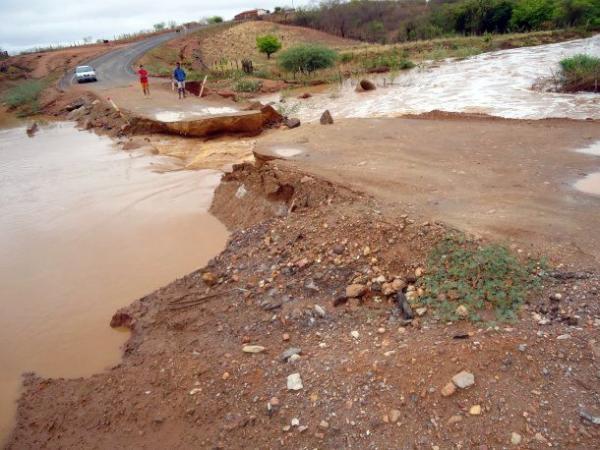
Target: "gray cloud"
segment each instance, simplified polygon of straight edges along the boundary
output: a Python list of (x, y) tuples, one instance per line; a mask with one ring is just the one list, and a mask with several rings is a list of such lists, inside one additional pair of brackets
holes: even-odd
[(95, 40), (104, 38), (111, 39), (118, 35), (152, 28), (153, 23), (173, 21), (180, 23), (198, 20), (204, 17), (220, 15), (227, 19), (244, 10), (256, 8), (272, 9), (276, 6), (300, 6), (309, 4), (312, 0), (231, 0), (219, 1), (193, 0), (163, 1), (155, 2), (148, 0), (106, 0), (95, 2), (88, 2), (84, 0), (65, 0), (54, 2), (46, 0), (2, 0), (2, 27), (0, 27), (0, 48), (14, 52), (34, 47), (79, 42), (85, 37), (90, 36)]

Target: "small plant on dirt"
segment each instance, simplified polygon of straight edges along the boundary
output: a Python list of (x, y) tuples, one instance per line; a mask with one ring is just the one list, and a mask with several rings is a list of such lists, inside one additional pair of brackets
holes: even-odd
[(30, 80), (23, 82), (10, 89), (3, 95), (2, 100), (10, 109), (19, 109), (19, 115), (23, 116), (35, 114), (39, 112), (39, 108), (38, 99), (45, 86), (45, 83), (39, 80)]
[(337, 59), (337, 53), (333, 50), (321, 45), (311, 44), (303, 44), (288, 49), (281, 53), (278, 63), (281, 68), (286, 71), (295, 74), (299, 73), (309, 75), (318, 70), (328, 68), (333, 66)]
[(259, 36), (256, 39), (257, 48), (260, 52), (266, 54), (268, 59), (270, 59), (271, 55), (278, 51), (283, 47), (280, 41), (276, 36), (268, 34), (269, 35)]
[(233, 89), (237, 92), (253, 93), (258, 92), (261, 88), (262, 84), (260, 81), (245, 79), (241, 79), (236, 82)]
[(495, 312), (495, 319), (501, 321), (514, 320), (520, 306), (530, 294), (540, 288), (543, 263), (534, 260), (520, 261), (504, 246), (496, 244), (480, 245), (460, 235), (449, 235), (435, 246), (428, 257), (427, 272), (420, 282), (426, 293), (420, 301), (433, 307), (439, 317), (444, 320), (458, 320), (457, 308), (460, 304), (466, 308), (469, 318), (474, 321), (481, 320), (480, 312)]
[(599, 87), (600, 73), (600, 58), (584, 54), (578, 54), (560, 61), (561, 72), (560, 77), (560, 81), (563, 90), (571, 92), (578, 91), (592, 91), (597, 92)]

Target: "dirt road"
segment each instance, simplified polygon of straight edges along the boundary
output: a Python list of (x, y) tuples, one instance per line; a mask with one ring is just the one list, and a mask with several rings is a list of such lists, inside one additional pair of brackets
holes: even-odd
[(453, 116), (454, 120), (390, 119), (348, 119), (329, 126), (309, 125), (283, 133), (273, 134), (259, 141), (257, 152), (288, 156), (291, 164), (339, 183), (373, 195), (391, 208), (405, 209), (425, 220), (438, 220), (470, 232), (515, 243), (525, 250), (534, 249), (554, 256), (562, 262), (575, 261), (597, 267), (600, 262), (600, 208), (600, 197), (582, 193), (573, 188), (573, 184), (587, 174), (600, 170), (599, 157), (575, 152), (600, 139), (600, 127), (594, 122), (555, 120), (540, 121), (480, 120)]

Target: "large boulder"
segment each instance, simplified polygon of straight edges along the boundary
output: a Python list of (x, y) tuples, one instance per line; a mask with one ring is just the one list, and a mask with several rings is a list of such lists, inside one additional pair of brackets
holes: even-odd
[(284, 120), (284, 124), (289, 128), (291, 129), (299, 127), (301, 124), (301, 123), (300, 119), (296, 118), (288, 118)]

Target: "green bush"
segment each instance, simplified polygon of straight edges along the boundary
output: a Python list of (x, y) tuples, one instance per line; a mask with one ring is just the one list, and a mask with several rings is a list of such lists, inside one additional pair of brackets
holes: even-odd
[(245, 79), (241, 79), (236, 82), (234, 86), (234, 90), (238, 92), (254, 93), (259, 91), (262, 85), (260, 81)]
[(459, 305), (464, 305), (467, 309), (471, 320), (481, 320), (479, 313), (483, 310), (495, 311), (496, 320), (510, 320), (515, 318), (519, 307), (531, 293), (540, 288), (543, 271), (542, 264), (532, 260), (521, 262), (506, 248), (497, 244), (481, 245), (467, 240), (462, 236), (450, 235), (437, 244), (429, 255), (426, 273), (420, 282), (426, 293), (421, 302), (432, 306), (440, 318), (453, 320), (458, 318), (455, 311)]
[(572, 57), (567, 58), (560, 61), (561, 72), (560, 79), (564, 91), (598, 91), (600, 76), (600, 58), (584, 54), (579, 54)]
[(532, 30), (537, 30), (549, 27), (554, 14), (554, 4), (553, 0), (519, 0), (514, 7), (511, 21), (511, 25), (514, 29), (527, 31)]
[(280, 67), (284, 70), (293, 73), (311, 74), (317, 70), (328, 68), (334, 65), (337, 59), (337, 53), (334, 51), (324, 46), (315, 44), (303, 44), (288, 49), (281, 53), (278, 62)]
[(272, 54), (278, 51), (282, 48), (282, 44), (276, 36), (272, 35), (266, 35), (262, 36), (257, 36), (256, 41), (257, 47), (260, 52), (267, 54), (269, 60)]
[(10, 89), (3, 95), (2, 100), (8, 107), (12, 109), (21, 108), (23, 114), (34, 114), (39, 112), (38, 98), (45, 86), (43, 82), (39, 80), (27, 80)]
[(213, 16), (207, 19), (206, 19), (208, 24), (216, 24), (221, 23), (223, 22), (223, 18), (220, 16)]

